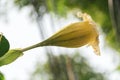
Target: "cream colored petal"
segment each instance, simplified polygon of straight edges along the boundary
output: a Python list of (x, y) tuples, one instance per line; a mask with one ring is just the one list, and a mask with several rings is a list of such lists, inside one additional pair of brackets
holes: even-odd
[(98, 36), (93, 43), (91, 45), (93, 48), (96, 55), (100, 55), (100, 50), (99, 45), (99, 41)]

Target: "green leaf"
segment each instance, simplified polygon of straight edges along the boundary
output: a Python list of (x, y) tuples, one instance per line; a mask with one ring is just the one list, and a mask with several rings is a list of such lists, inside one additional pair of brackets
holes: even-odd
[(0, 36), (0, 57), (1, 57), (8, 51), (10, 47), (9, 42), (1, 33)]
[(4, 76), (0, 71), (0, 80), (5, 80)]
[(0, 66), (6, 65), (12, 63), (13, 62), (21, 56), (23, 55), (23, 51), (22, 53), (21, 49), (11, 49), (13, 50), (9, 50), (4, 56), (0, 57)]

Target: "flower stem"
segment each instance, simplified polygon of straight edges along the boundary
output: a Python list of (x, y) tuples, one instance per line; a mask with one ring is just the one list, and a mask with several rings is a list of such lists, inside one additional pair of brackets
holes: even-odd
[(20, 50), (23, 52), (33, 49), (39, 47), (45, 46), (44, 40), (43, 42), (40, 42), (36, 44), (32, 45), (22, 49)]

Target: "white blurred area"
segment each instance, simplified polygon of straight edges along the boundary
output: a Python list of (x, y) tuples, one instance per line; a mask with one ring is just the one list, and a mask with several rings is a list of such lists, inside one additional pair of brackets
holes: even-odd
[[(7, 11), (8, 11), (6, 17), (5, 16), (1, 17), (0, 15), (0, 32), (2, 32), (10, 42), (11, 49), (16, 48), (23, 48), (36, 43), (42, 41), (40, 37), (40, 33), (37, 26), (38, 26), (36, 22), (31, 20), (30, 16), (29, 15), (30, 9), (31, 8), (27, 7), (21, 10), (19, 10), (11, 3), (11, 4), (9, 3)], [(89, 62), (97, 71), (106, 73), (109, 72), (111, 72), (107, 75), (109, 76), (109, 80), (120, 80), (119, 73), (120, 72), (113, 72), (119, 62), (119, 57), (116, 56), (117, 52), (104, 45), (105, 44), (104, 35), (101, 31), (100, 34), (100, 40), (101, 56), (96, 56), (93, 51), (91, 47), (84, 46), (76, 50), (80, 50), (82, 54), (81, 55), (85, 57), (86, 57)], [(38, 48), (25, 52), (25, 54), (14, 62), (8, 65), (7, 65), (0, 67), (0, 71), (5, 75), (6, 80), (29, 80), (29, 73), (33, 71), (35, 65), (38, 60), (43, 64), (47, 59), (45, 52), (43, 47), (39, 48)], [(77, 21), (73, 16), (69, 15), (68, 18), (69, 19), (61, 19), (59, 20), (54, 18), (53, 21), (55, 21), (53, 26), (57, 26), (54, 31), (56, 31), (60, 29), (60, 27), (67, 25), (70, 23)], [(49, 30), (50, 22), (49, 24), (50, 16), (49, 14), (46, 14), (44, 17), (45, 24), (48, 30)], [(69, 51), (71, 55), (76, 49), (64, 48), (59, 48), (62, 52), (67, 51)], [(58, 52), (58, 50), (56, 47), (52, 47), (50, 48), (54, 48), (54, 52)], [(1, 6), (4, 1), (5, 0), (2, 0), (0, 4), (0, 10), (2, 10)], [(50, 31), (46, 38), (51, 35), (54, 32)]]

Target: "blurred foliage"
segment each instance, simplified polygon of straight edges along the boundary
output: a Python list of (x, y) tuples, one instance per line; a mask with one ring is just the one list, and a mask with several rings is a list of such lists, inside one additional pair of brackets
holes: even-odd
[(0, 71), (0, 80), (5, 80), (4, 76)]
[(55, 56), (51, 54), (48, 54), (48, 61), (43, 65), (39, 65), (42, 64), (38, 62), (35, 67), (36, 67), (35, 71), (31, 74), (30, 80), (34, 80), (32, 79), (37, 80), (106, 80), (105, 76), (102, 75), (104, 74), (94, 71), (93, 67), (92, 69), (87, 62), (87, 60), (79, 55), (79, 53), (76, 53), (74, 56), (70, 57), (67, 55), (63, 55)]
[(109, 5), (109, 9), (110, 13), (113, 26), (115, 28), (116, 38), (118, 42), (118, 45), (116, 45), (116, 49), (118, 47), (119, 49), (120, 43), (119, 45), (120, 39), (120, 22), (119, 24), (120, 20), (120, 7), (119, 9), (120, 5), (120, 0), (108, 0)]
[(79, 9), (83, 12), (85, 12), (91, 15), (96, 22), (100, 24), (103, 31), (106, 35), (106, 40), (109, 45), (118, 51), (120, 51), (120, 43), (117, 41), (115, 31), (112, 26), (109, 13), (108, 4), (108, 0), (14, 0), (15, 4), (21, 8), (26, 7), (24, 6), (32, 5), (35, 11), (39, 15), (43, 16), (44, 14), (45, 13), (52, 12), (62, 17), (63, 16), (64, 16), (71, 11), (75, 9)]

